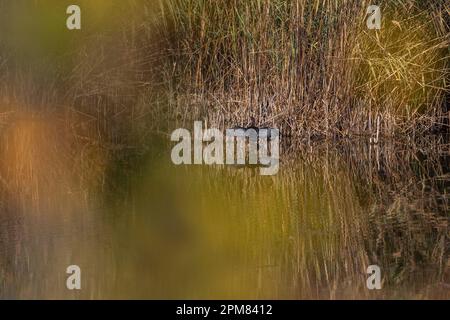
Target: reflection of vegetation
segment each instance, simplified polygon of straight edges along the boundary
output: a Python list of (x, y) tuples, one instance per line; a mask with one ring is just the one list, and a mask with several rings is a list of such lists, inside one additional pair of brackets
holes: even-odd
[[(111, 178), (89, 190), (84, 179), (84, 188), (71, 178), (70, 169), (61, 175), (57, 166), (63, 154), (45, 159), (32, 147), (33, 157), (22, 159), (9, 175), (2, 174), (8, 185), (13, 186), (25, 178), (38, 183), (31, 191), (39, 191), (37, 198), (2, 190), (2, 205), (10, 223), (0, 225), (9, 237), (0, 239), (1, 246), (8, 249), (0, 262), (2, 295), (12, 297), (66, 297), (64, 282), (51, 274), (64, 269), (74, 256), (88, 269), (86, 277), (96, 285), (87, 287), (81, 293), (84, 297), (195, 298), (225, 297), (230, 298), (297, 298), (448, 297), (445, 289), (448, 255), (448, 169), (438, 149), (421, 149), (426, 158), (417, 153), (388, 145), (375, 147), (335, 146), (320, 145), (300, 158), (286, 151), (279, 174), (273, 177), (260, 176), (256, 168), (224, 167), (173, 167), (160, 143), (155, 141), (146, 166), (142, 160), (128, 176), (120, 175), (115, 182)], [(383, 271), (384, 290), (375, 293), (365, 289), (365, 269), (370, 264), (379, 264)], [(49, 129), (44, 130), (35, 125), (34, 145), (42, 144), (52, 136)], [(92, 170), (102, 170), (93, 162), (85, 167), (84, 173), (91, 177)], [(95, 189), (107, 192), (104, 200), (96, 196)], [(5, 149), (3, 157), (14, 156), (13, 149)], [(43, 276), (37, 279), (28, 273), (34, 270)], [(105, 214), (95, 214), (99, 204)], [(39, 175), (32, 175), (33, 169), (39, 169)], [(14, 130), (8, 136), (17, 138)]]
[(450, 207), (449, 184), (448, 150), (444, 147), (436, 152), (423, 151), (412, 154), (400, 151), (398, 146), (396, 151), (386, 149), (379, 165), (392, 167), (383, 171), (384, 181), (373, 179), (373, 186), (379, 196), (377, 201), (370, 207), (370, 221), (373, 226), (372, 232), (368, 238), (374, 241), (369, 244), (369, 248), (390, 271), (389, 282), (396, 285), (417, 279), (418, 275), (434, 278), (434, 285), (443, 286), (446, 281), (444, 272), (448, 272), (449, 218)]
[[(280, 298), (449, 297), (440, 284), (448, 281), (448, 166), (441, 166), (438, 147), (433, 145), (407, 151), (385, 145), (360, 148), (323, 145), (298, 155), (305, 145), (291, 145), (293, 156), (287, 156), (277, 177), (261, 177), (251, 168), (175, 168), (162, 156), (170, 154), (152, 135), (193, 117), (207, 117), (221, 125), (246, 121), (252, 114), (261, 122), (271, 122), (289, 129), (295, 135), (345, 136), (354, 133), (372, 133), (369, 123), (379, 112), (384, 135), (400, 132), (418, 136), (439, 120), (445, 90), (441, 81), (448, 75), (448, 63), (442, 51), (448, 26), (433, 15), (442, 13), (441, 0), (426, 8), (407, 7), (410, 1), (402, 0), (407, 12), (415, 12), (410, 21), (399, 20), (401, 30), (386, 21), (386, 31), (399, 37), (378, 37), (376, 42), (368, 42), (359, 28), (364, 7), (359, 0), (336, 6), (320, 1), (222, 1), (188, 0), (105, 2), (82, 1), (83, 31), (71, 34), (64, 27), (63, 0), (0, 2), (0, 53), (0, 209), (0, 297), (74, 297), (64, 289), (64, 277), (53, 276), (78, 260), (90, 285), (80, 293), (86, 297), (245, 297)], [(365, 291), (365, 269), (370, 262), (382, 265), (386, 290), (376, 293)], [(413, 33), (403, 26), (419, 22)], [(25, 6), (32, 14), (23, 20)], [(362, 90), (370, 90), (374, 95), (365, 97)], [(382, 46), (394, 50), (382, 53)]]
[[(116, 274), (139, 275), (139, 283), (118, 277), (119, 286), (124, 287), (123, 296), (156, 297), (162, 294), (166, 297), (287, 298), (447, 297), (445, 286), (448, 254), (448, 190), (431, 188), (448, 178), (440, 174), (448, 169), (430, 159), (415, 163), (411, 150), (395, 150), (387, 146), (378, 150), (319, 148), (304, 159), (293, 158), (284, 162), (279, 175), (269, 178), (259, 176), (254, 168), (174, 168), (153, 159), (147, 173), (138, 182), (128, 205), (117, 207), (115, 252), (128, 256), (129, 260), (115, 261), (110, 272)], [(365, 269), (370, 264), (379, 264), (383, 271), (384, 289), (379, 293), (368, 292), (365, 287)], [(427, 167), (419, 174), (412, 169), (416, 164)], [(396, 161), (395, 157), (410, 158), (412, 162)]]

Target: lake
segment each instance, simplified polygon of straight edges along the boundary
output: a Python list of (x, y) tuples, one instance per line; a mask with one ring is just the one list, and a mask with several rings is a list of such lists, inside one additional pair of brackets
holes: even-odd
[[(26, 136), (12, 132), (3, 139), (1, 156), (0, 273), (0, 298), (103, 298), (209, 299), (213, 298), (254, 299), (395, 299), (450, 298), (449, 222), (450, 202), (449, 145), (441, 142), (410, 146), (397, 143), (370, 144), (363, 141), (344, 141), (306, 146), (285, 142), (281, 149), (280, 170), (276, 176), (261, 176), (256, 166), (175, 166), (170, 159), (171, 144), (168, 138), (159, 136), (150, 139), (146, 150), (124, 150), (113, 156), (93, 144), (73, 152), (73, 144), (44, 138), (36, 133), (47, 130), (36, 127)], [(66, 289), (66, 267), (77, 264), (81, 269), (81, 290)], [(382, 290), (369, 290), (366, 286), (368, 265), (379, 265), (381, 272)]]

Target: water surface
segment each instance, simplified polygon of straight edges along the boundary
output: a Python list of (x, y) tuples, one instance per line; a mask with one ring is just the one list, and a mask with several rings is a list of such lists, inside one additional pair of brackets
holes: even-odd
[[(280, 172), (274, 176), (260, 176), (258, 168), (226, 166), (174, 166), (170, 160), (170, 147), (164, 139), (155, 138), (145, 153), (140, 155), (124, 154), (104, 160), (94, 148), (84, 151), (91, 155), (76, 168), (65, 168), (64, 151), (47, 150), (48, 157), (41, 161), (42, 151), (19, 150), (15, 147), (3, 148), (0, 230), (0, 298), (236, 298), (307, 299), (450, 298), (449, 250), (449, 167), (448, 146), (431, 149), (390, 144), (375, 146), (365, 143), (322, 144), (309, 147), (283, 147)], [(72, 264), (80, 265), (82, 272), (82, 289), (77, 291), (66, 290), (66, 267)], [(382, 290), (366, 289), (366, 268), (374, 263), (382, 269)], [(21, 154), (14, 166), (7, 166), (14, 154)]]

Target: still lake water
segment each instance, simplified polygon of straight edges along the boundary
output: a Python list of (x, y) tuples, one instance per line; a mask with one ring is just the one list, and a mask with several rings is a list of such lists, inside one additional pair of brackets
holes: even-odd
[[(439, 148), (410, 150), (403, 145), (372, 146), (363, 142), (282, 149), (280, 171), (276, 176), (260, 176), (258, 168), (225, 166), (174, 166), (170, 159), (170, 146), (156, 138), (144, 155), (116, 158), (101, 157), (101, 151), (88, 150), (90, 161), (80, 162), (78, 168), (64, 167), (69, 160), (57, 143), (35, 142), (33, 132), (27, 137), (17, 138), (13, 133), (3, 141), (1, 160), (0, 269), (0, 298), (271, 298), (275, 299), (322, 298), (366, 299), (391, 298), (450, 298), (449, 245), (450, 181), (448, 144)], [(372, 263), (382, 267), (382, 290), (368, 290), (366, 269)], [(73, 264), (80, 266), (82, 290), (66, 290), (66, 267)]]

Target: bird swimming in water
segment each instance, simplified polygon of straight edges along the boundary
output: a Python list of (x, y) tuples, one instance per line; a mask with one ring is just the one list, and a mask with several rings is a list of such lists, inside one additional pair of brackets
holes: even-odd
[(276, 128), (266, 127), (259, 127), (256, 125), (256, 121), (255, 117), (251, 116), (250, 118), (250, 122), (248, 127), (238, 126), (234, 126), (232, 129), (236, 131), (237, 130), (241, 131), (241, 134), (245, 136), (248, 129), (249, 130), (254, 130), (256, 133), (256, 135), (261, 137), (262, 134), (266, 134), (266, 136), (270, 141), (273, 137), (272, 136), (272, 130)]

